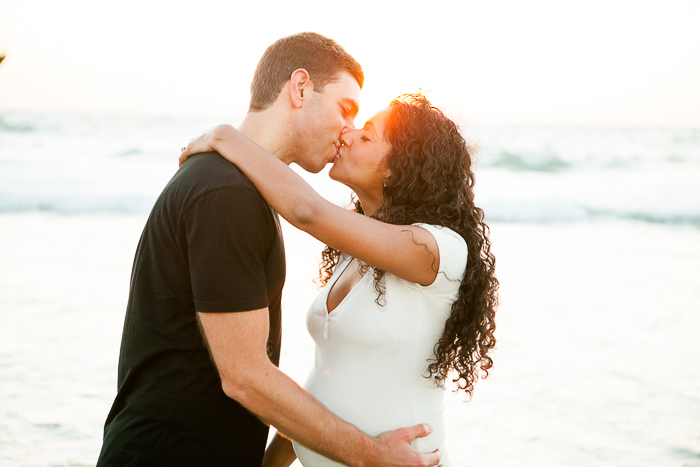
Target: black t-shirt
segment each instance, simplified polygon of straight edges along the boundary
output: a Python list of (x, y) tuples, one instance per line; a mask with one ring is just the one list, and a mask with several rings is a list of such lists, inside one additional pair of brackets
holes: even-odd
[(285, 274), (284, 248), (278, 217), (247, 178), (239, 170), (215, 152), (192, 156), (173, 177), (155, 204), (141, 237), (134, 262), (119, 361), (118, 392), (105, 424), (104, 441), (98, 466), (252, 466), (261, 464), (268, 432), (267, 426), (223, 392), (219, 375), (210, 357), (196, 319), (196, 312), (239, 312), (269, 307), (270, 327), (268, 350), (272, 362), (278, 365), (281, 339), (280, 303)]

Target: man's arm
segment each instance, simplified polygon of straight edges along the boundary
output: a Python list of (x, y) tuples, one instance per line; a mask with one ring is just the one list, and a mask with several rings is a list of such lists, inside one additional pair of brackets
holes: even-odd
[(373, 438), (332, 414), (323, 405), (270, 362), (266, 350), (269, 328), (268, 308), (246, 312), (226, 313), (198, 313), (210, 350), (221, 377), (223, 390), (230, 397), (236, 400), (262, 420), (276, 427), (280, 432), (313, 450), (325, 456), (350, 466), (403, 466), (422, 467), (438, 465), (440, 457), (439, 451), (429, 454), (421, 454), (414, 451), (409, 443), (415, 438), (429, 435), (428, 427), (423, 425), (391, 431)]

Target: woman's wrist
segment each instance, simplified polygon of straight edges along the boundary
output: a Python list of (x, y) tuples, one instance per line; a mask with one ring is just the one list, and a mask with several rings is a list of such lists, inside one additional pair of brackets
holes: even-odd
[(226, 124), (222, 124), (215, 127), (210, 135), (210, 139), (209, 144), (214, 151), (220, 152), (220, 144), (228, 138), (232, 138), (235, 137), (235, 129), (230, 125)]

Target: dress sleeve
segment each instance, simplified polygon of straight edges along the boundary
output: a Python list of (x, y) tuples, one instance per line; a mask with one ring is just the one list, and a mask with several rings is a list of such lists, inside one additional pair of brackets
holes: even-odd
[(229, 186), (208, 193), (200, 197), (187, 211), (182, 219), (186, 230), (191, 282), (196, 310), (200, 312), (234, 312), (255, 310), (269, 306), (265, 270), (266, 256), (273, 240), (274, 220), (269, 208), (258, 193), (245, 186)]
[(440, 262), (437, 276), (434, 282), (427, 286), (420, 286), (423, 290), (432, 294), (446, 297), (452, 299), (457, 294), (466, 269), (468, 250), (466, 243), (462, 237), (451, 229), (444, 227), (425, 224), (415, 224), (431, 233), (437, 242), (440, 258)]

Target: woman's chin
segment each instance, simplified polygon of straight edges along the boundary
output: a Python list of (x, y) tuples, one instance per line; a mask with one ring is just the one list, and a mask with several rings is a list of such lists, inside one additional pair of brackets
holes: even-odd
[(329, 178), (335, 181), (341, 182), (343, 181), (338, 178), (338, 171), (335, 164), (333, 164), (329, 170), (328, 174)]
[(354, 188), (346, 182), (345, 178), (336, 170), (334, 172), (334, 167), (331, 167), (328, 174), (329, 178), (335, 181), (344, 185), (354, 191)]

